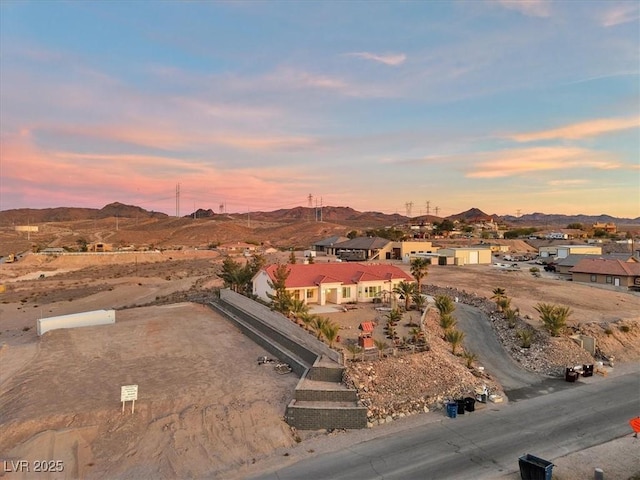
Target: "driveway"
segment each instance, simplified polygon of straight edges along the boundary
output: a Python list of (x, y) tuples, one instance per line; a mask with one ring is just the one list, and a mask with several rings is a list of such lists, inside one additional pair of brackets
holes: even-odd
[(454, 315), (458, 322), (458, 326), (465, 334), (464, 346), (478, 355), (478, 362), (484, 367), (486, 372), (496, 379), (502, 386), (509, 400), (515, 401), (561, 390), (568, 388), (571, 384), (560, 378), (544, 376), (526, 370), (516, 363), (498, 339), (487, 315), (478, 308), (463, 304), (457, 303)]

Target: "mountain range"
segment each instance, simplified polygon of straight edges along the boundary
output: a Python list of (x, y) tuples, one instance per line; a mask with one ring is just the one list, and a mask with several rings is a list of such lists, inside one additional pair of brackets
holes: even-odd
[[(571, 223), (581, 223), (586, 226), (598, 222), (632, 225), (640, 224), (640, 218), (618, 218), (606, 214), (596, 215), (571, 215), (535, 213), (518, 216), (487, 214), (475, 207), (460, 213), (446, 217), (439, 217), (432, 215), (425, 215), (411, 218), (397, 213), (389, 214), (374, 211), (360, 212), (349, 207), (326, 206), (321, 208), (296, 207), (265, 212), (231, 213), (216, 213), (210, 209), (198, 209), (183, 218), (206, 218), (220, 220), (235, 220), (248, 217), (253, 220), (261, 222), (290, 223), (305, 221), (320, 221), (348, 225), (361, 228), (377, 228), (411, 223), (438, 223), (445, 219), (473, 223), (491, 220), (509, 225), (564, 227)], [(165, 213), (145, 210), (141, 207), (115, 202), (98, 209), (71, 207), (65, 207), (38, 209), (16, 209), (0, 211), (0, 226), (22, 225), (55, 222), (104, 219), (113, 217), (143, 219), (163, 219), (171, 217)]]

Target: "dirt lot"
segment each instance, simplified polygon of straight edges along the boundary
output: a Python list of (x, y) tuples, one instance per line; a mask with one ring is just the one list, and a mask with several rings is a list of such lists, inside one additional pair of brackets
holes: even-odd
[[(220, 259), (215, 252), (193, 250), (158, 254), (46, 257), (31, 254), (17, 263), (0, 265), (0, 284), (4, 286), (0, 302), (0, 460), (40, 458), (42, 454), (65, 461), (64, 478), (110, 478), (243, 477), (242, 472), (254, 471), (263, 462), (275, 462), (291, 449), (299, 449), (308, 441), (332, 443), (336, 438), (308, 439), (296, 448), (296, 435), (281, 419), (297, 379), (292, 376), (281, 376), (254, 361), (264, 352), (211, 310), (187, 300), (205, 297), (208, 289), (221, 284), (215, 275)], [(567, 304), (574, 310), (573, 321), (585, 322), (638, 321), (638, 297), (544, 278), (535, 278), (527, 272), (501, 273), (486, 267), (451, 268), (433, 266), (425, 283), (454, 287), (488, 297), (496, 286), (504, 287), (513, 301), (537, 326), (532, 306), (539, 301)], [(36, 318), (100, 309), (117, 308), (117, 321), (113, 326), (53, 331), (38, 339), (35, 330)], [(620, 360), (637, 361), (640, 356), (639, 340), (620, 336), (614, 331), (612, 343)], [(375, 318), (375, 310), (360, 310), (343, 315), (342, 339), (356, 338), (358, 322)], [(136, 383), (141, 390), (134, 414), (121, 412), (119, 386)], [(319, 445), (305, 449), (323, 451)], [(7, 473), (6, 478), (22, 478)]]

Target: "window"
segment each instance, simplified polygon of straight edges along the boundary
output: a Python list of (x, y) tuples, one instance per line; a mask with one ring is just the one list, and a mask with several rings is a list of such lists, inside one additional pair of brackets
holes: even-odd
[(300, 290), (294, 290), (294, 291), (293, 295), (295, 300), (300, 300)]
[(597, 282), (597, 275), (590, 275), (590, 281), (593, 282)]
[(612, 282), (612, 277), (610, 276), (606, 276), (606, 282), (607, 284), (611, 284)]
[(307, 290), (306, 293), (306, 298), (309, 299), (314, 297), (314, 291), (312, 290)]
[(351, 298), (351, 288), (349, 287), (343, 287), (342, 290), (342, 298)]
[(367, 293), (366, 297), (371, 298), (375, 298), (381, 292), (382, 288), (379, 286), (370, 286), (372, 287), (365, 288), (365, 293)]

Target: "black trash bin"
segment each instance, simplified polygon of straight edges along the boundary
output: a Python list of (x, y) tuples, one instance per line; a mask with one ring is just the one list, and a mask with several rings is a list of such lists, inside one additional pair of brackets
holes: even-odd
[(567, 367), (565, 371), (565, 380), (568, 382), (575, 382), (577, 379), (579, 375), (575, 370), (573, 367)]
[(583, 377), (589, 377), (593, 376), (594, 369), (594, 365), (592, 364), (584, 364), (583, 367), (583, 374), (582, 372)]
[(519, 464), (521, 480), (552, 480), (552, 473), (553, 463), (532, 455), (528, 454), (519, 457)]
[(467, 397), (464, 399), (465, 403), (465, 407), (466, 411), (470, 412), (474, 412), (475, 408), (475, 404), (476, 400), (474, 398), (470, 397)]
[(465, 400), (463, 399), (458, 399), (456, 400), (457, 406), (457, 413), (461, 415), (465, 413)]

